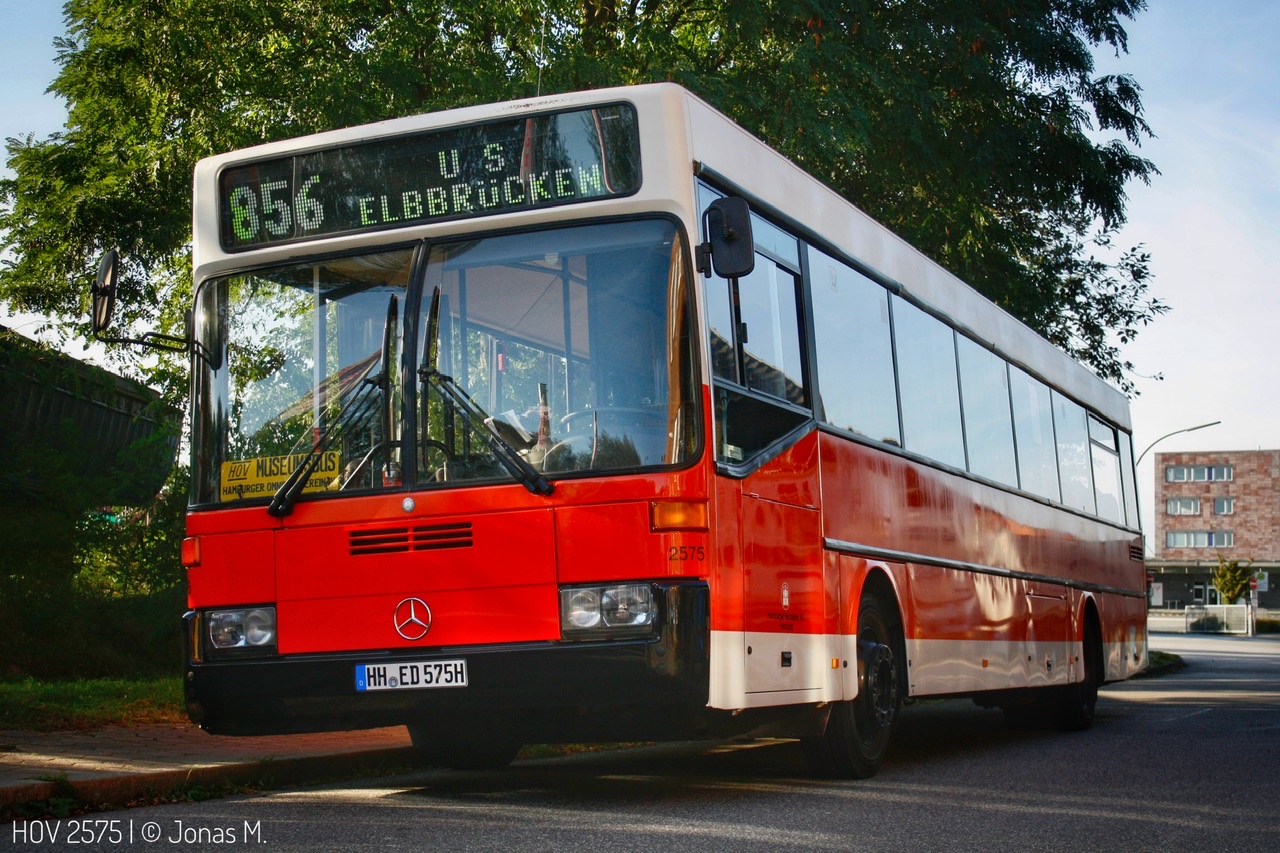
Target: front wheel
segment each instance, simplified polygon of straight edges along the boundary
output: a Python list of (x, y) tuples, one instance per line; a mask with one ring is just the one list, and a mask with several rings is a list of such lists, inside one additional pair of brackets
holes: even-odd
[(873, 595), (864, 598), (859, 610), (858, 629), (858, 694), (853, 700), (838, 703), (833, 707), (824, 732), (821, 736), (803, 739), (802, 744), (811, 766), (821, 775), (860, 779), (872, 777), (879, 769), (887, 753), (902, 704), (905, 685), (902, 675), (901, 630), (891, 609)]

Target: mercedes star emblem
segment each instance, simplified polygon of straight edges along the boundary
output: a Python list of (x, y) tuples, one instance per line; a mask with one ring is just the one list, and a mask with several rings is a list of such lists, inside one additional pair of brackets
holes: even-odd
[(396, 606), (393, 617), (395, 629), (400, 636), (407, 640), (414, 641), (422, 639), (430, 630), (432, 618), (430, 609), (424, 601), (418, 598), (406, 598)]

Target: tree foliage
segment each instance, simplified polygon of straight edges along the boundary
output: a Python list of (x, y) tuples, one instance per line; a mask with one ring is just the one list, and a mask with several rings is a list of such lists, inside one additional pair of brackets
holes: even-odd
[(1242, 564), (1238, 559), (1227, 560), (1220, 556), (1217, 567), (1213, 570), (1212, 583), (1219, 593), (1224, 604), (1230, 604), (1235, 602), (1243, 596), (1250, 588), (1250, 582), (1255, 573), (1252, 567), (1253, 560), (1247, 560)]
[(121, 283), (125, 323), (175, 326), (189, 296), (190, 179), (197, 158), (250, 144), (419, 112), (534, 94), (662, 80), (686, 85), (1111, 381), (1129, 391), (1131, 366), (1118, 349), (1167, 308), (1147, 294), (1150, 258), (1139, 248), (1117, 253), (1109, 243), (1124, 220), (1125, 186), (1155, 175), (1155, 167), (1134, 151), (1151, 132), (1142, 117), (1139, 86), (1128, 76), (1094, 76), (1092, 48), (1128, 49), (1123, 23), (1145, 7), (1145, 0), (948, 0), (927, 4), (885, 0), (759, 0), (750, 4), (668, 0), (68, 0), (66, 35), (57, 41), (61, 71), (51, 87), (70, 107), (66, 130), (47, 139), (8, 140), (9, 164), (17, 176), (0, 184), (0, 222), (11, 257), (0, 272), (0, 296), (17, 308), (72, 318), (83, 316), (86, 284), (100, 251), (117, 244), (130, 262)]

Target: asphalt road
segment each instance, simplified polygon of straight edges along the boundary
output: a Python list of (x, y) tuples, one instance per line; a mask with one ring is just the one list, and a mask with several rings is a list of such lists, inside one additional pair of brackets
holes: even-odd
[(1183, 655), (1189, 667), (1175, 674), (1105, 687), (1092, 730), (1072, 734), (1007, 729), (1000, 715), (957, 700), (909, 706), (891, 759), (877, 777), (859, 783), (810, 779), (796, 743), (782, 741), (667, 745), (613, 753), (519, 763), (507, 771), (487, 773), (422, 772), (332, 786), (96, 815), (94, 819), (120, 821), (121, 842), (64, 847), (60, 841), (0, 838), (0, 848), (51, 849), (327, 851), (331, 850), (712, 851), (840, 850), (891, 851), (1272, 851), (1280, 849), (1280, 834), (1273, 817), (1280, 752), (1280, 639), (1157, 635), (1151, 646)]

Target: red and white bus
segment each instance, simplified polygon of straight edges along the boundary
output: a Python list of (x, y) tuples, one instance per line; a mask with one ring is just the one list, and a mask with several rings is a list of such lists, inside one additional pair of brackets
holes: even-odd
[(186, 703), (192, 719), (216, 734), (303, 732), (406, 724), (420, 750), (449, 767), (503, 766), (527, 742), (678, 739), (750, 732), (802, 738), (817, 770), (857, 778), (877, 771), (905, 699), (955, 695), (1078, 728), (1090, 724), (1100, 683), (1134, 675), (1146, 665), (1145, 585), (1127, 402), (1122, 395), (707, 104), (675, 85), (657, 84), (458, 109), (279, 142), (202, 160), (194, 180), (193, 493), (183, 557), (188, 577)]

